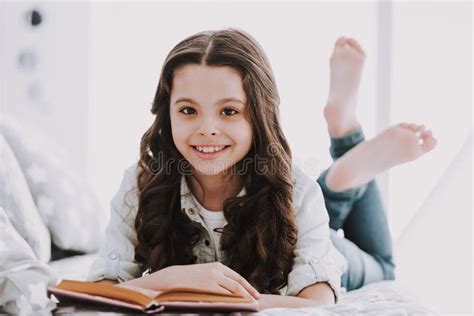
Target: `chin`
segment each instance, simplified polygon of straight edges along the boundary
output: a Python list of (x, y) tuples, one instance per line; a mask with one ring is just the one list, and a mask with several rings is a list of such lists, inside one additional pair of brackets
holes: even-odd
[(193, 163), (192, 165), (195, 171), (196, 172), (201, 175), (217, 175), (222, 173), (226, 170), (230, 168), (232, 166), (225, 163), (217, 161), (218, 162), (212, 162), (202, 163), (204, 162)]

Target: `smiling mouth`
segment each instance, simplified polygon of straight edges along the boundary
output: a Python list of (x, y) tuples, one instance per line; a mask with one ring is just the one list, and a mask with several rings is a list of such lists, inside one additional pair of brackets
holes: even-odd
[(195, 146), (191, 146), (193, 149), (199, 156), (204, 157), (211, 157), (218, 156), (227, 149), (231, 145), (225, 145), (221, 150), (217, 150), (217, 152), (215, 149), (203, 148), (199, 146)]
[(197, 151), (204, 154), (209, 154), (218, 153), (224, 150), (228, 147), (230, 147), (230, 145), (223, 145), (225, 146), (221, 148), (223, 149), (217, 150), (216, 149), (217, 146), (216, 146), (213, 148), (212, 146), (210, 147), (191, 146), (192, 147)]

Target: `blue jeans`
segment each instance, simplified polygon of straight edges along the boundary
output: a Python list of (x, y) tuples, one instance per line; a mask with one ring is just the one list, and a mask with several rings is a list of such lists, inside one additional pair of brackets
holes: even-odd
[[(389, 229), (385, 210), (375, 180), (373, 180), (362, 186), (342, 192), (335, 192), (328, 189), (325, 181), (329, 168), (321, 173), (317, 180), (322, 189), (330, 220), (331, 240), (336, 248), (344, 255), (348, 262), (348, 269), (342, 276), (341, 284), (349, 291), (359, 288), (366, 284), (384, 280), (391, 280), (395, 279), (392, 251), (392, 241)], [(333, 160), (336, 160), (365, 139), (363, 132), (361, 128), (354, 132), (340, 138), (331, 138), (330, 152)], [(343, 229), (344, 237), (340, 237), (335, 231)]]

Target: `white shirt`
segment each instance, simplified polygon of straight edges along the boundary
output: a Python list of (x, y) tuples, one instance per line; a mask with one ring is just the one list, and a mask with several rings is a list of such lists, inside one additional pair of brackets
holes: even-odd
[[(202, 206), (193, 194), (191, 194), (191, 198), (192, 202), (198, 210), (201, 217), (205, 223), (207, 227), (212, 240), (213, 244), (215, 248), (219, 249), (221, 233), (218, 231), (227, 225), (227, 221), (224, 216), (223, 211), (211, 211)], [(184, 178), (182, 178), (181, 186), (184, 187), (185, 192), (190, 191)], [(242, 196), (247, 193), (244, 186), (237, 196)]]
[(218, 229), (222, 229), (227, 223), (227, 222), (224, 216), (223, 211), (209, 211), (199, 204), (198, 207), (200, 216), (202, 217), (209, 231), (215, 248), (220, 248), (220, 238), (221, 234)]
[[(320, 282), (327, 282), (335, 292), (337, 302), (341, 294), (341, 277), (347, 268), (347, 262), (343, 255), (334, 247), (330, 239), (329, 218), (325, 205), (323, 194), (319, 185), (316, 181), (303, 173), (300, 169), (293, 164), (292, 168), (293, 192), (293, 200), (296, 222), (298, 228), (297, 241), (294, 252), (295, 256), (292, 269), (288, 275), (287, 286), (279, 291), (283, 295), (289, 295), (296, 296), (301, 290), (310, 285)], [(136, 184), (137, 162), (125, 170), (123, 179), (118, 191), (111, 201), (111, 218), (106, 230), (105, 243), (102, 247), (98, 258), (93, 264), (88, 279), (92, 281), (104, 279), (110, 279), (124, 282), (141, 276), (143, 268), (135, 261), (135, 247), (138, 243), (134, 226), (138, 203), (136, 192)], [(209, 226), (197, 210), (190, 191), (183, 176), (181, 183), (181, 210), (192, 220), (202, 224), (203, 233), (211, 235)], [(204, 237), (193, 249), (193, 254), (197, 256), (197, 263), (202, 263), (222, 260), (223, 256), (219, 248)]]

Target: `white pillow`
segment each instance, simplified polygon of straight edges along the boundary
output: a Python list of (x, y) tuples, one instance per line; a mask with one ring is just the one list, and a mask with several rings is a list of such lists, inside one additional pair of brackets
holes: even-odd
[(5, 312), (12, 314), (27, 315), (50, 314), (55, 305), (48, 297), (46, 289), (48, 285), (53, 285), (57, 283), (59, 277), (47, 265), (38, 261), (35, 256), (31, 248), (18, 233), (7, 218), (8, 210), (0, 207), (0, 313)]
[[(49, 232), (41, 218), (32, 197), (24, 176), (15, 156), (3, 137), (0, 133), (0, 204), (6, 211), (6, 216), (16, 230), (32, 249), (37, 259), (42, 262), (49, 262), (51, 255), (51, 241)], [(8, 243), (2, 239), (1, 243)], [(0, 257), (4, 256), (2, 251)]]
[(34, 200), (38, 208), (43, 221), (49, 229), (52, 240), (58, 248), (86, 252), (93, 252), (98, 249), (103, 238), (107, 219), (106, 214), (100, 207), (97, 199), (88, 186), (83, 176), (78, 173), (72, 164), (72, 160), (69, 154), (50, 137), (47, 137), (33, 121), (22, 118), (21, 121), (15, 117), (6, 114), (4, 119), (0, 122), (5, 138), (15, 155), (22, 169)]

